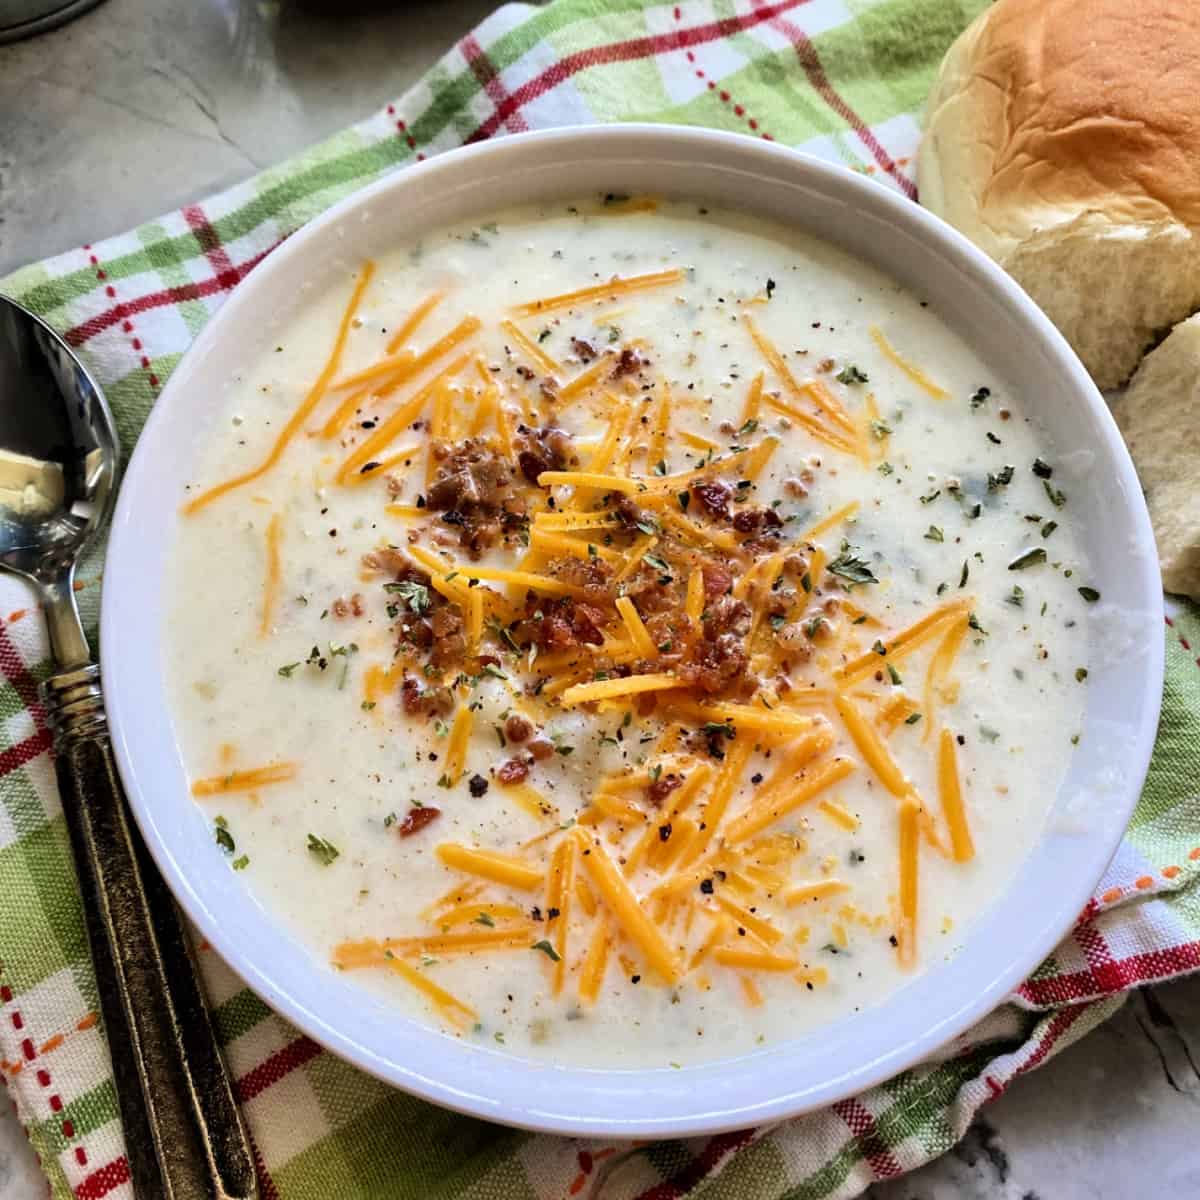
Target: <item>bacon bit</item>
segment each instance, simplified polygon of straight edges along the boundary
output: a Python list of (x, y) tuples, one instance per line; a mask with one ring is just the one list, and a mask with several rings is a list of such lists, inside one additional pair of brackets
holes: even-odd
[(738, 533), (749, 534), (763, 533), (771, 536), (778, 536), (777, 531), (783, 528), (783, 522), (773, 509), (765, 507), (742, 509), (733, 516), (733, 527)]
[(430, 622), (432, 636), (430, 660), (435, 666), (446, 668), (460, 665), (466, 652), (467, 640), (465, 635), (463, 618), (455, 607), (444, 605), (432, 611)]
[(548, 470), (561, 470), (578, 462), (573, 443), (568, 432), (554, 426), (532, 429), (525, 425), (520, 425), (516, 440), (517, 461), (522, 475), (530, 484), (537, 485), (539, 475)]
[(505, 721), (504, 732), (508, 741), (517, 744), (527, 741), (533, 733), (533, 727), (532, 723), (519, 714), (511, 714)]
[(509, 758), (496, 770), (496, 779), (503, 786), (510, 786), (524, 782), (529, 774), (529, 763), (522, 758)]
[(332, 615), (336, 618), (344, 618), (352, 615), (356, 617), (362, 616), (365, 612), (364, 599), (361, 593), (354, 593), (348, 600), (342, 597), (336, 598), (331, 606)]
[(549, 739), (538, 737), (529, 742), (527, 748), (535, 761), (543, 761), (552, 757), (554, 753), (554, 745)]
[(453, 445), (435, 444), (432, 449), (438, 465), (426, 497), (428, 508), (441, 514), (444, 523), (458, 527), (458, 543), (475, 558), (498, 541), (502, 530), (501, 517), (523, 513), (523, 506), (513, 494), (513, 474), (510, 464), (482, 438), (469, 438)]
[(404, 711), (407, 715), (444, 716), (454, 710), (455, 702), (450, 689), (440, 686), (426, 689), (416, 677), (405, 674), (401, 686), (401, 698)]
[(571, 337), (571, 344), (572, 348), (581, 361), (585, 363), (591, 362), (597, 355), (597, 350), (591, 343), (584, 339), (577, 337)]
[(411, 808), (399, 825), (397, 831), (400, 838), (408, 838), (419, 832), (438, 818), (441, 814), (441, 810), (435, 807), (424, 806)]
[(621, 352), (614, 367), (611, 378), (615, 380), (636, 372), (647, 362), (633, 348), (625, 347)]
[(661, 775), (650, 784), (647, 789), (647, 796), (649, 800), (655, 807), (659, 807), (671, 793), (682, 785), (683, 780), (677, 773), (671, 773)]
[(734, 489), (722, 480), (702, 479), (691, 484), (690, 490), (703, 507), (713, 516), (726, 521), (730, 520), (729, 504), (734, 494)]
[(733, 573), (721, 564), (714, 561), (707, 561), (702, 564), (702, 570), (706, 602), (711, 601), (728, 593), (733, 583)]

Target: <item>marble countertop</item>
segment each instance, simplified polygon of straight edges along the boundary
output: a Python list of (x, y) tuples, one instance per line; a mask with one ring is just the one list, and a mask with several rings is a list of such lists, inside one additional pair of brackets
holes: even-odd
[[(123, 229), (243, 178), (372, 111), (378, 104), (404, 90), (449, 44), (494, 8), (497, 0), (407, 0), (405, 4), (312, 0), (109, 0), (71, 25), (25, 43), (0, 48), (0, 275), (29, 261)], [(867, 1191), (871, 1200), (1127, 1200), (1144, 1194), (1200, 1195), (1200, 976), (1136, 995), (1114, 1019), (987, 1106), (957, 1149), (917, 1173)], [(28, 1200), (45, 1195), (45, 1185), (17, 1121), (0, 1102), (0, 1200)]]

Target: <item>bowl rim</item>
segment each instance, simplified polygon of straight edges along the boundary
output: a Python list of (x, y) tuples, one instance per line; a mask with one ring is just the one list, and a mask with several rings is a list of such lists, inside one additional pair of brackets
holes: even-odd
[[(1142, 688), (1131, 688), (1130, 712), (1138, 715), (1136, 736), (1121, 756), (1124, 774), (1101, 838), (1087, 855), (1087, 869), (1055, 893), (1050, 917), (1028, 931), (1026, 954), (989, 972), (973, 993), (930, 1018), (928, 1027), (817, 1083), (772, 1095), (720, 1090), (730, 1076), (759, 1060), (766, 1069), (768, 1051), (671, 1071), (664, 1069), (608, 1070), (558, 1067), (459, 1042), (416, 1022), (399, 1021), (402, 1049), (419, 1052), (415, 1064), (358, 1036), (334, 1004), (279, 984), (280, 966), (265, 968), (238, 925), (214, 910), (203, 872), (188, 865), (181, 833), (157, 808), (155, 783), (138, 767), (148, 683), (118, 652), (106, 659), (107, 706), (119, 771), (147, 847), (185, 913), (235, 974), (299, 1030), (352, 1064), (397, 1087), (452, 1110), (522, 1128), (567, 1135), (651, 1138), (706, 1135), (790, 1117), (847, 1098), (901, 1072), (927, 1057), (999, 1005), (1068, 932), (1114, 854), (1141, 789), (1153, 745), (1162, 690), (1164, 639), (1149, 637)], [(101, 613), (101, 644), (110, 648), (147, 635), (137, 616), (139, 509), (143, 494), (169, 486), (154, 478), (154, 448), (175, 436), (170, 428), (198, 365), (219, 348), (227, 330), (270, 289), (273, 272), (295, 256), (305, 255), (344, 220), (392, 193), (499, 160), (561, 149), (568, 157), (584, 148), (616, 159), (631, 147), (686, 147), (714, 157), (743, 160), (808, 181), (849, 206), (875, 210), (969, 274), (1022, 320), (1095, 419), (1101, 447), (1111, 458), (1129, 510), (1132, 534), (1143, 553), (1135, 556), (1136, 583), (1149, 619), (1162, 614), (1162, 595), (1149, 520), (1127, 451), (1097, 389), (1063, 338), (1013, 280), (964, 237), (914, 202), (847, 169), (785, 147), (746, 136), (690, 127), (632, 124), (611, 126), (572, 126), (506, 137), (452, 151), (385, 177), (339, 201), (286, 240), (237, 287), (179, 363), (151, 411), (128, 466), (114, 516)], [(510, 1079), (500, 1095), (479, 1080)], [(799, 1042), (769, 1047), (776, 1060)], [(899, 992), (869, 1012), (885, 1014)], [(1045, 831), (1028, 858), (1037, 857), (1049, 835)], [(648, 1107), (636, 1112), (634, 1096)]]

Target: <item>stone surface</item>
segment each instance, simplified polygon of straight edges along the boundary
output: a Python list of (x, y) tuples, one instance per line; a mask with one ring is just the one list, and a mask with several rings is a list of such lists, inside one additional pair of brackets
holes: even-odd
[[(0, 274), (32, 260), (126, 228), (232, 183), (367, 114), (405, 89), (447, 46), (494, 8), (494, 0), (439, 0), (249, 3), (245, 0), (109, 0), (73, 25), (25, 43), (0, 48)], [(1116, 1018), (990, 1104), (957, 1150), (909, 1177), (869, 1189), (870, 1200), (1124, 1200), (1141, 1195), (1200, 1196), (1200, 981), (1199, 976), (1133, 998)], [(0, 1200), (35, 1200), (47, 1189), (19, 1124), (0, 1103)]]
[(59, 30), (0, 49), (0, 275), (39, 258), (122, 230), (236, 182), (368, 114), (405, 90), (443, 51), (496, 7), (496, 0), (336, 0), (107, 0), (100, 7)]

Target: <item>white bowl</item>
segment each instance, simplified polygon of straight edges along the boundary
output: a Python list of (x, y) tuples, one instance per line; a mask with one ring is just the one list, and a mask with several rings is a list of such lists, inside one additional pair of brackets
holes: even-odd
[[(848, 171), (759, 140), (693, 129), (620, 126), (566, 129), (486, 143), (398, 172), (340, 203), (287, 241), (240, 285), (177, 368), (140, 437), (117, 506), (106, 571), (102, 623), (107, 701), (120, 771), (145, 840), (180, 904), (221, 956), (277, 1011), (332, 1051), (390, 1083), (446, 1106), (499, 1122), (565, 1134), (644, 1138), (695, 1135), (772, 1121), (836, 1101), (892, 1076), (934, 1052), (1002, 1001), (1071, 928), (1119, 842), (1143, 781), (1156, 729), (1163, 672), (1162, 598), (1151, 527), (1132, 465), (1102, 398), (1063, 339), (1013, 281), (953, 230), (915, 205)], [(263, 315), (286, 317), (316, 287), (426, 227), (478, 217), (510, 204), (610, 190), (680, 194), (789, 223), (873, 263), (931, 302), (1037, 416), (1076, 466), (1070, 505), (1110, 619), (1092, 618), (1088, 696), (1083, 738), (1040, 841), (1009, 885), (976, 921), (958, 955), (930, 967), (884, 1003), (802, 1038), (745, 1056), (684, 1069), (606, 1070), (560, 1068), (448, 1037), (413, 1020), (313, 959), (211, 854), (209, 819), (191, 799), (170, 716), (164, 678), (164, 565), (195, 454), (235, 370), (255, 360), (269, 336)]]

